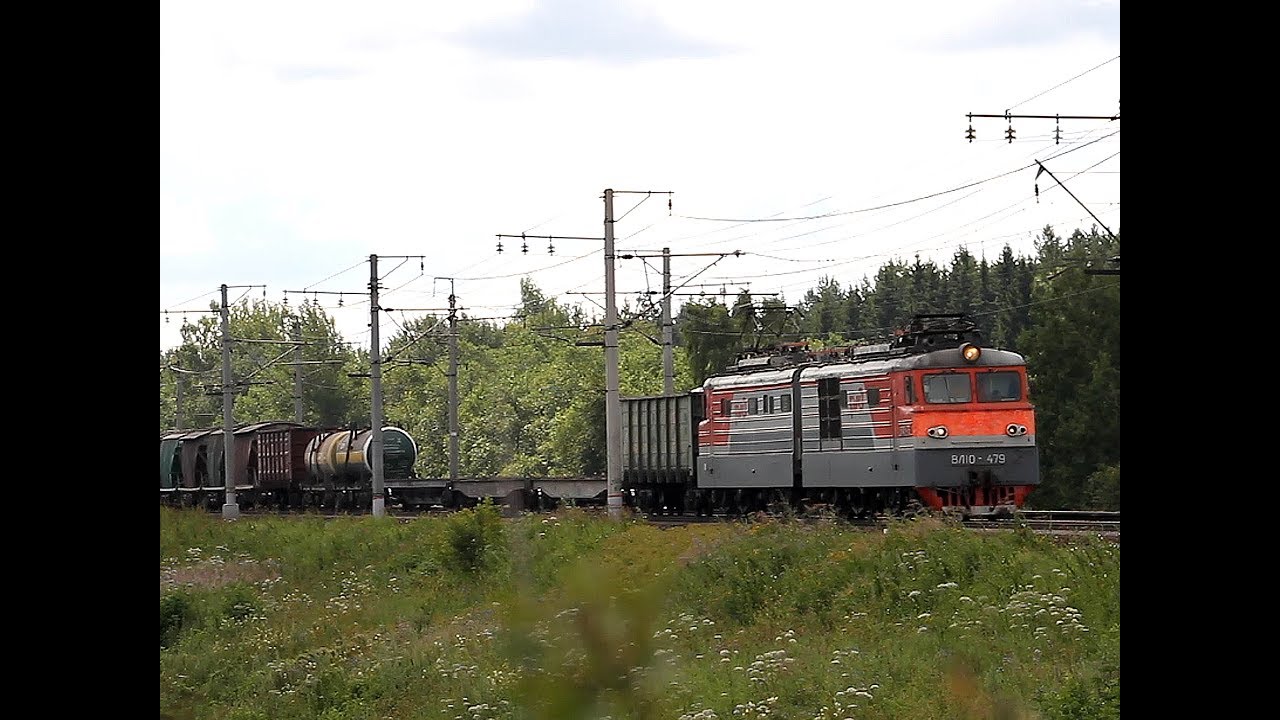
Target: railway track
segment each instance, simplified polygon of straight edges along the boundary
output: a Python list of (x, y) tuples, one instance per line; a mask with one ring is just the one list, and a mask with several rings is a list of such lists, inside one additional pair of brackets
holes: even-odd
[[(1027, 510), (1014, 515), (991, 518), (963, 518), (959, 520), (964, 527), (980, 531), (1005, 531), (1020, 528), (1026, 528), (1038, 533), (1054, 535), (1095, 535), (1118, 540), (1120, 533), (1119, 512), (1083, 511), (1045, 511)], [(763, 513), (730, 516), (719, 514), (709, 516), (637, 513), (633, 516), (659, 527), (674, 527), (695, 524), (736, 522), (748, 523), (788, 517), (803, 522), (838, 522), (845, 525), (871, 529), (887, 527), (898, 518), (882, 515), (859, 519), (838, 518), (828, 515), (771, 515)], [(242, 511), (242, 515), (248, 517), (278, 516), (283, 517), (321, 517), (327, 519), (366, 516), (368, 511), (322, 514), (316, 511), (281, 511), (254, 509)], [(388, 517), (404, 522), (426, 517), (446, 516), (456, 511), (437, 508), (413, 509), (387, 508)], [(576, 508), (591, 514), (608, 515), (605, 507), (587, 506)]]
[(1003, 520), (974, 520), (965, 522), (967, 526), (981, 529), (1006, 527), (1011, 523), (1024, 526), (1034, 530), (1051, 533), (1095, 533), (1120, 535), (1120, 513), (1099, 511), (1024, 511), (1016, 516)]
[[(1095, 534), (1118, 538), (1120, 533), (1119, 512), (1072, 511), (1026, 511), (1013, 516), (992, 518), (966, 518), (959, 520), (964, 527), (979, 530), (1010, 530), (1022, 527), (1044, 534)], [(661, 526), (676, 526), (689, 524), (713, 522), (751, 522), (753, 517), (645, 515), (646, 521)], [(870, 518), (852, 519), (821, 517), (796, 517), (803, 521), (833, 520), (852, 526), (872, 528), (884, 528), (897, 519), (883, 515)]]

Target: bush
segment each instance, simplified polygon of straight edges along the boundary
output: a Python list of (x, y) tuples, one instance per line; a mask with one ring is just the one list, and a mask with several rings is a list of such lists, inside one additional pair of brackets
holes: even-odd
[(160, 648), (170, 647), (176, 642), (184, 627), (190, 626), (195, 618), (194, 608), (190, 595), (184, 591), (178, 590), (162, 594), (160, 600)]
[(702, 607), (706, 613), (732, 622), (740, 626), (750, 625), (765, 607), (778, 601), (786, 584), (787, 573), (815, 555), (811, 535), (784, 524), (759, 525), (749, 534), (728, 543), (690, 567), (679, 578), (677, 591), (681, 600), (690, 605)]
[(505, 535), (499, 510), (492, 502), (487, 499), (476, 507), (455, 513), (447, 518), (442, 547), (439, 554), (440, 564), (447, 569), (466, 575), (472, 575), (496, 569), (505, 558)]
[(252, 618), (261, 615), (260, 601), (251, 587), (242, 583), (236, 583), (226, 588), (221, 604), (221, 615), (224, 619), (234, 622)]
[(1120, 716), (1120, 695), (1118, 669), (1113, 675), (1105, 674), (1090, 678), (1074, 677), (1068, 678), (1065, 685), (1060, 690), (1043, 693), (1039, 705), (1049, 720), (1118, 720)]
[(1098, 509), (1120, 511), (1120, 464), (1099, 466), (1098, 470), (1086, 479), (1086, 492), (1090, 505)]

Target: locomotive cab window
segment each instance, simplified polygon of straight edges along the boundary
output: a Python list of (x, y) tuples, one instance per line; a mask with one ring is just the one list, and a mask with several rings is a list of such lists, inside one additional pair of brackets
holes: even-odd
[(966, 373), (950, 373), (946, 374), (925, 375), (923, 379), (925, 399), (928, 403), (946, 404), (955, 403), (966, 403), (971, 401), (972, 396), (970, 375)]
[(1003, 371), (979, 374), (977, 384), (979, 402), (1001, 402), (1016, 401), (1021, 399), (1021, 382), (1018, 372)]
[(719, 414), (726, 418), (730, 416), (730, 398), (721, 398), (719, 404)]

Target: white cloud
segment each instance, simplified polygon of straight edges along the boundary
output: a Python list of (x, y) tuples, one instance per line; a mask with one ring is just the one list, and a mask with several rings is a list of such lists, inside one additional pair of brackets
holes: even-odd
[(695, 58), (716, 56), (731, 50), (691, 38), (671, 29), (654, 14), (651, 8), (621, 0), (543, 0), (521, 15), (465, 30), (455, 37), (464, 44), (487, 54), (513, 58), (560, 58), (611, 63), (624, 63), (673, 58)]
[[(619, 247), (696, 252), (739, 249), (786, 259), (729, 258), (698, 278), (750, 278), (753, 291), (783, 290), (793, 302), (825, 272), (853, 284), (891, 257), (920, 253), (944, 263), (960, 244), (993, 258), (1006, 241), (1029, 254), (1031, 233), (1050, 222), (1064, 231), (1093, 223), (1083, 209), (1041, 176), (1039, 205), (1032, 198), (1034, 170), (900, 207), (815, 221), (738, 225), (681, 219), (681, 215), (745, 217), (854, 210), (919, 197), (1023, 167), (1074, 146), (1053, 146), (1053, 121), (1014, 121), (1020, 143), (1001, 143), (1006, 124), (998, 119), (973, 120), (980, 142), (965, 143), (966, 113), (999, 113), (1018, 102), (1026, 114), (1103, 114), (1117, 111), (1119, 60), (1039, 96), (1034, 96), (1118, 54), (1119, 4), (1071, 11), (1067, 4), (760, 2), (605, 3), (588, 12), (564, 2), (448, 3), (166, 3), (161, 18), (161, 308), (222, 283), (269, 283), (268, 297), (311, 285), (374, 254), (427, 254), (424, 276), (391, 295), (429, 301), (432, 275), (495, 279), (459, 281), (458, 296), (479, 315), (499, 315), (519, 297), (515, 274), (551, 266), (593, 248), (584, 242), (531, 243), (530, 254), (494, 252), (497, 233), (600, 234), (603, 188), (676, 191), (671, 218), (663, 201), (651, 199), (618, 224)], [(1114, 231), (1120, 226), (1117, 134), (1048, 163)], [(600, 254), (532, 275), (547, 294), (603, 289)], [(598, 52), (526, 59), (533, 46), (478, 49), (467, 39), (507, 37), (528, 29), (566, 33), (549, 47)], [(590, 20), (634, 23), (628, 43), (641, 31), (667, 44), (629, 47), (625, 64), (589, 37)], [(619, 262), (619, 290), (641, 290), (659, 281), (637, 261)], [(1118, 122), (1062, 121), (1067, 140), (1093, 140), (1118, 128)], [(367, 280), (367, 267), (324, 282), (317, 289), (359, 289)], [(349, 340), (367, 331), (367, 317), (345, 308), (337, 317)], [(1064, 17), (1084, 18), (1072, 33), (1039, 32)], [(693, 274), (705, 264), (693, 258), (672, 262), (676, 274)], [(385, 283), (395, 288), (416, 273), (402, 268)], [(637, 196), (618, 196), (617, 213), (626, 212)], [(1095, 173), (1066, 179), (1096, 163)]]
[(204, 211), (201, 206), (181, 203), (170, 196), (166, 196), (162, 191), (160, 201), (160, 257), (188, 257), (206, 255), (216, 251), (218, 242), (211, 231)]

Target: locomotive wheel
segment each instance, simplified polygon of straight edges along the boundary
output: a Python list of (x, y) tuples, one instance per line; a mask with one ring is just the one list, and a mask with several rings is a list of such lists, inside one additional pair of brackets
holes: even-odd
[(775, 515), (780, 515), (788, 513), (792, 508), (785, 494), (782, 490), (773, 489), (762, 492), (761, 497), (763, 508), (766, 512)]
[(729, 490), (725, 491), (724, 504), (726, 510), (726, 514), (732, 517), (736, 517), (742, 515), (741, 498), (742, 490)]
[(849, 491), (847, 506), (847, 511), (850, 519), (859, 520), (867, 517), (869, 505), (865, 490), (859, 488), (855, 488)]
[(900, 492), (898, 506), (899, 514), (906, 518), (912, 518), (922, 514), (924, 510), (923, 505), (913, 491)]
[(767, 490), (758, 489), (751, 491), (751, 508), (753, 512), (768, 512), (771, 500), (771, 492)]

